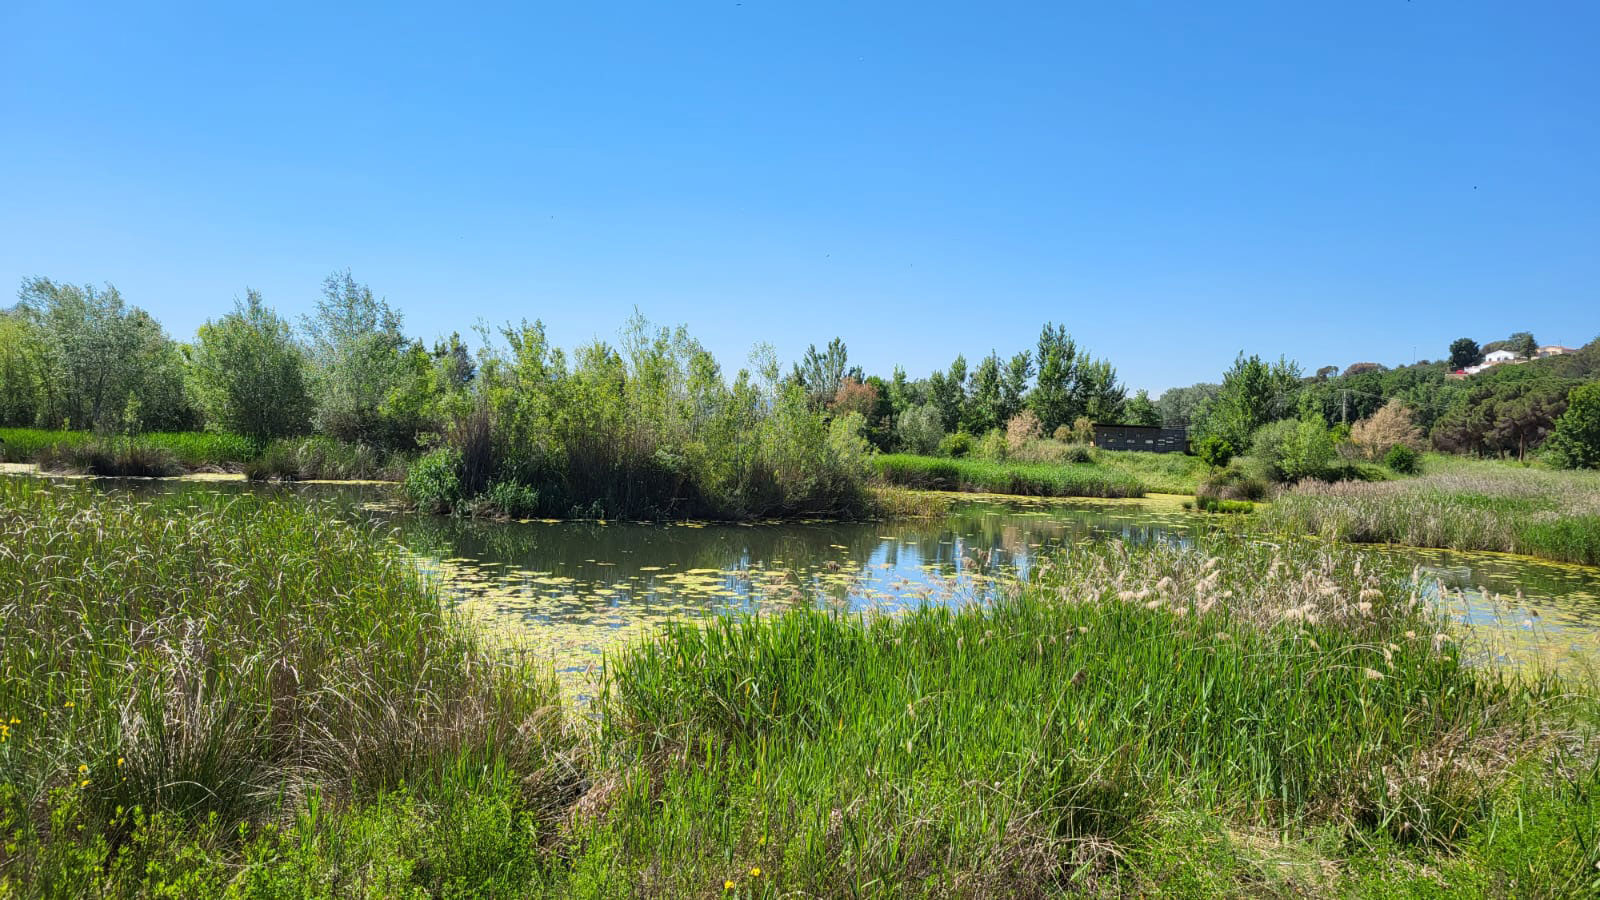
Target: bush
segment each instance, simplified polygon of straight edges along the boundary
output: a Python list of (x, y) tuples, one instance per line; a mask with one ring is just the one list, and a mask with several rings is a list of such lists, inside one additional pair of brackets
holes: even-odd
[(1387, 467), (1398, 474), (1409, 475), (1419, 474), (1421, 456), (1419, 452), (1406, 444), (1394, 444), (1384, 456), (1383, 461)]
[(1010, 452), (1004, 433), (998, 427), (989, 431), (975, 444), (973, 455), (981, 459), (993, 461), (1003, 461), (1009, 458)]
[(939, 442), (937, 450), (939, 456), (951, 458), (960, 458), (970, 455), (974, 443), (971, 435), (964, 432), (957, 432), (946, 436)]
[(1236, 453), (1236, 449), (1230, 441), (1218, 434), (1208, 434), (1199, 439), (1194, 446), (1195, 453), (1209, 466), (1219, 469), (1227, 467)]
[(402, 488), (408, 500), (419, 510), (434, 513), (444, 513), (453, 511), (463, 498), (460, 477), (461, 460), (459, 452), (449, 448), (443, 448), (426, 454), (413, 463), (402, 482)]
[(1078, 463), (1090, 463), (1095, 460), (1091, 446), (1084, 444), (1070, 444), (1066, 449), (1064, 458), (1067, 462)]
[(1547, 455), (1552, 464), (1562, 468), (1600, 468), (1600, 381), (1573, 388), (1569, 394), (1567, 408), (1555, 423), (1554, 432), (1547, 443)]
[(1260, 501), (1266, 499), (1270, 491), (1270, 486), (1267, 480), (1239, 468), (1227, 468), (1213, 471), (1210, 475), (1203, 478), (1196, 490), (1197, 501), (1215, 500)]
[(1043, 438), (1044, 432), (1038, 416), (1031, 410), (1023, 410), (1007, 422), (1005, 434), (1008, 449), (1014, 454), (1025, 445)]
[(908, 409), (901, 415), (895, 430), (901, 446), (908, 452), (926, 455), (935, 452), (944, 436), (942, 421), (938, 407), (932, 404), (923, 404)]
[(1331, 434), (1320, 418), (1308, 417), (1300, 420), (1283, 420), (1265, 425), (1258, 429), (1252, 437), (1251, 454), (1267, 468), (1273, 480), (1288, 483), (1296, 482), (1303, 479), (1324, 477), (1336, 455)]
[(1363, 459), (1376, 460), (1384, 458), (1392, 447), (1405, 446), (1414, 450), (1423, 446), (1423, 436), (1421, 430), (1414, 424), (1412, 410), (1398, 398), (1393, 398), (1371, 416), (1356, 423), (1350, 430), (1350, 444)]

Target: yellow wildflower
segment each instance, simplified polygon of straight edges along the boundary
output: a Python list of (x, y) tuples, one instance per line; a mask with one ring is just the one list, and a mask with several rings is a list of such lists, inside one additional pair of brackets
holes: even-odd
[(90, 783), (88, 779), (81, 780), (79, 785), (80, 789), (87, 787)]
[(89, 768), (86, 764), (80, 764), (78, 770), (80, 774), (84, 774), (88, 772)]
[(119, 767), (123, 766), (125, 761), (123, 757), (118, 757), (116, 763)]
[(753, 877), (759, 878), (761, 875), (761, 870), (759, 866), (751, 868), (749, 874)]
[(727, 879), (724, 883), (724, 891), (731, 891), (735, 888), (735, 883), (732, 879)]

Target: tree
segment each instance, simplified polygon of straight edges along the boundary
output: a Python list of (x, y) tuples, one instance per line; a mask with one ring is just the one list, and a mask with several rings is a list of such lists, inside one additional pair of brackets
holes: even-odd
[(1551, 462), (1563, 468), (1600, 468), (1600, 380), (1575, 387), (1569, 392), (1566, 409), (1555, 422), (1554, 431), (1546, 444)]
[(1476, 341), (1468, 337), (1461, 337), (1452, 342), (1449, 347), (1449, 365), (1454, 370), (1459, 370), (1480, 364), (1484, 357), (1484, 352)]
[[(1456, 401), (1434, 424), (1430, 437), (1438, 449), (1454, 452), (1489, 454), (1515, 454), (1520, 458), (1543, 442), (1553, 429), (1555, 421), (1565, 410), (1568, 392), (1575, 386), (1571, 380), (1545, 377), (1519, 377), (1476, 384)], [(1519, 366), (1506, 368), (1525, 369), (1531, 367)]]
[(19, 311), (12, 312), (0, 311), (0, 426), (30, 426), (41, 423), (39, 406), (42, 387), (39, 368), (44, 353), (37, 327)]
[(18, 309), (36, 335), (34, 373), (40, 393), (35, 408), (39, 422), (50, 427), (99, 428), (184, 428), (193, 424), (195, 414), (185, 391), (181, 358), (177, 346), (146, 311), (126, 304), (115, 287), (108, 285), (104, 291), (35, 277), (23, 283)]
[(1266, 363), (1258, 356), (1245, 357), (1241, 351), (1232, 367), (1224, 374), (1222, 383), (1214, 400), (1205, 407), (1197, 428), (1200, 434), (1218, 434), (1236, 447), (1248, 446), (1252, 435), (1263, 424), (1285, 417), (1294, 409), (1299, 385), (1300, 371), (1297, 365), (1282, 358), (1276, 363)]
[(1361, 374), (1372, 373), (1380, 373), (1386, 371), (1386, 367), (1376, 362), (1359, 362), (1350, 364), (1345, 370), (1343, 375), (1347, 377)]
[(1115, 370), (1108, 361), (1096, 360), (1086, 353), (1081, 353), (1064, 327), (1047, 323), (1042, 329), (1036, 354), (1038, 373), (1034, 389), (1028, 396), (1027, 405), (1039, 418), (1046, 433), (1053, 433), (1055, 429), (1085, 416), (1099, 422), (1114, 422), (1120, 418), (1127, 391), (1117, 381)]
[(1161, 416), (1145, 390), (1141, 389), (1125, 405), (1123, 418), (1129, 424), (1145, 426), (1158, 426), (1162, 424)]
[(1519, 357), (1526, 359), (1532, 359), (1537, 352), (1538, 346), (1532, 332), (1514, 332), (1507, 341), (1507, 348)]
[(795, 364), (792, 377), (805, 391), (814, 408), (822, 408), (833, 400), (845, 378), (853, 378), (858, 382), (865, 379), (860, 367), (849, 367), (846, 345), (841, 338), (836, 337), (829, 342), (825, 351), (819, 352), (814, 344), (810, 345), (802, 361)]
[(1155, 401), (1157, 409), (1161, 416), (1162, 424), (1168, 427), (1180, 427), (1189, 425), (1196, 417), (1197, 411), (1210, 402), (1220, 390), (1220, 385), (1209, 383), (1199, 383), (1191, 386), (1170, 388), (1162, 393)]
[(935, 372), (928, 378), (929, 400), (939, 410), (941, 427), (946, 433), (958, 430), (966, 417), (967, 398), (966, 394), (967, 364), (964, 356), (958, 355), (947, 372)]
[(244, 301), (236, 301), (232, 313), (200, 326), (192, 353), (189, 374), (195, 395), (206, 417), (207, 425), (263, 440), (299, 433), (309, 425), (311, 401), (306, 381), (304, 354), (294, 338), (290, 324), (265, 305), (258, 291), (247, 290)]
[(403, 317), (366, 286), (355, 282), (349, 270), (334, 273), (325, 280), (315, 316), (305, 318), (303, 325), (308, 339), (315, 406), (314, 420), (318, 430), (337, 439), (389, 445), (404, 445), (414, 440), (414, 434), (406, 434), (404, 424), (386, 419), (381, 408), (410, 370), (402, 352), (409, 344), (401, 330)]
[(967, 419), (961, 424), (970, 433), (983, 434), (1007, 421), (1003, 411), (1002, 387), (1003, 383), (1002, 367), (998, 355), (991, 351), (971, 373)]

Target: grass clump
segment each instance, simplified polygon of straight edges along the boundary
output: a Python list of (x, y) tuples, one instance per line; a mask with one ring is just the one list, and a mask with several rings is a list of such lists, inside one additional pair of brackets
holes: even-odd
[(408, 464), (408, 458), (401, 453), (382, 450), (369, 444), (346, 442), (323, 436), (275, 440), (267, 445), (259, 457), (243, 468), (246, 476), (252, 481), (283, 480), (363, 480), (400, 481), (404, 478)]
[(1600, 473), (1547, 471), (1506, 464), (1431, 456), (1423, 477), (1380, 483), (1303, 484), (1281, 495), (1262, 521), (1269, 527), (1284, 531), (1315, 534), (1333, 540), (1388, 543), (1461, 550), (1482, 550), (1510, 552), (1567, 562), (1600, 565)]
[[(511, 810), (546, 829), (576, 783), (564, 761), (571, 748), (551, 678), (491, 652), (446, 613), (418, 572), (374, 534), (342, 523), (331, 510), (297, 501), (243, 497), (153, 502), (20, 478), (0, 479), (0, 656), (5, 661), (0, 680), (0, 819), (8, 847), (1, 894), (24, 885), (56, 885), (64, 895), (91, 893), (101, 878), (143, 878), (153, 865), (171, 875), (204, 879), (219, 859), (232, 865), (264, 828), (308, 815), (314, 819), (406, 789), (421, 803), (457, 802), (495, 776), (516, 795)], [(325, 840), (314, 820), (303, 837)]]
[(905, 454), (888, 454), (873, 457), (872, 464), (877, 478), (884, 483), (914, 488), (1014, 494), (1032, 496), (1137, 497), (1145, 494), (1145, 486), (1133, 476), (1091, 464), (1064, 464), (1058, 465), (975, 459), (945, 459)]
[(176, 455), (166, 448), (153, 445), (139, 438), (112, 436), (97, 436), (82, 444), (61, 444), (42, 451), (35, 457), (42, 471), (113, 477), (168, 477), (181, 474), (184, 470)]
[(1095, 449), (1093, 460), (1106, 469), (1124, 473), (1138, 479), (1149, 492), (1179, 494), (1193, 493), (1210, 467), (1197, 456), (1180, 453), (1159, 453), (1140, 451)]

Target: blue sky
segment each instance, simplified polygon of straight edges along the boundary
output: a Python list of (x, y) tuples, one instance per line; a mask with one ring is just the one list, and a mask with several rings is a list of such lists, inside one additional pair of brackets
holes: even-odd
[(1061, 322), (1137, 389), (1212, 380), (1240, 349), (1321, 365), (1440, 357), (1452, 337), (1498, 338), (1516, 329), (1577, 345), (1600, 332), (1600, 5), (1466, 2), (1001, 4), (724, 2), (565, 4), (143, 4), (9, 0), (0, 14), (0, 278), (112, 282), (182, 339), (252, 286), (285, 314), (308, 311), (325, 274), (346, 267), (406, 312), (409, 331), (430, 337), (485, 321), (541, 317), (564, 346), (612, 335), (635, 306), (656, 322), (685, 324), (732, 367), (760, 340), (789, 359), (837, 334), (870, 372), (901, 363), (918, 376), (954, 358), (1030, 347), (1045, 319)]

